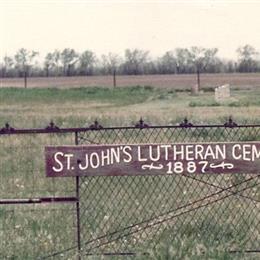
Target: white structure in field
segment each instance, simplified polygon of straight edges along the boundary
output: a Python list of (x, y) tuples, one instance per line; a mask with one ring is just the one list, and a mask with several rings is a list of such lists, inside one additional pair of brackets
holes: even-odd
[(224, 101), (230, 98), (230, 86), (229, 84), (225, 84), (225, 85), (220, 86), (216, 88), (215, 89), (215, 101), (218, 102)]

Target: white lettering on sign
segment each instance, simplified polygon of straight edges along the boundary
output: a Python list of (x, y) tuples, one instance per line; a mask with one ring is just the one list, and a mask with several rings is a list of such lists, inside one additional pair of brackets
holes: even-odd
[(54, 159), (57, 165), (58, 163), (59, 167), (59, 168), (54, 167), (56, 166), (52, 167), (52, 169), (56, 172), (61, 172), (63, 169), (63, 165), (61, 161), (59, 160), (58, 156), (62, 156), (65, 155), (61, 152), (58, 152), (54, 154)]
[(238, 144), (234, 145), (232, 150), (232, 154), (234, 158), (234, 159), (239, 160), (251, 161), (255, 161), (255, 160), (260, 158), (260, 152), (255, 145), (252, 145), (252, 146), (248, 144), (240, 145), (242, 144)]
[[(53, 167), (53, 170), (56, 172), (60, 172), (64, 169), (64, 165), (62, 163), (61, 158), (64, 157), (65, 157), (67, 161), (66, 165), (67, 163), (67, 170), (70, 170), (74, 168), (72, 167), (71, 166), (71, 158), (75, 155), (71, 154), (64, 154), (61, 152), (57, 152), (56, 154), (55, 152), (54, 158), (56, 163), (58, 164), (59, 168)], [(60, 159), (57, 157), (60, 156)]]
[(121, 175), (126, 171), (128, 176), (132, 172), (148, 171), (152, 172), (157, 171), (164, 172), (165, 174), (198, 173), (242, 172), (250, 170), (256, 173), (260, 167), (260, 142), (245, 142), (243, 143), (210, 143), (188, 144), (159, 144), (121, 145), (71, 146), (52, 147), (46, 147), (46, 163), (50, 175), (59, 176), (87, 175), (99, 171), (104, 172), (109, 171), (108, 175), (114, 171), (116, 175)]
[(255, 145), (253, 145), (252, 148), (252, 161), (256, 161), (255, 160), (260, 158), (260, 149), (259, 151)]

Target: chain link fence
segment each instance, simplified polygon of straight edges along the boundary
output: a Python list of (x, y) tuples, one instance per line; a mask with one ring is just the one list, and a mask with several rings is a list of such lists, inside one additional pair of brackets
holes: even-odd
[[(80, 177), (81, 236), (83, 255), (94, 255), (98, 254), (111, 255), (120, 255), (142, 253), (146, 254), (151, 249), (156, 247), (162, 241), (167, 240), (166, 243), (175, 243), (186, 240), (217, 247), (222, 246), (224, 250), (233, 251), (258, 251), (260, 243), (259, 229), (260, 221), (259, 201), (260, 203), (259, 175), (251, 175), (245, 172), (244, 174), (234, 175), (178, 175), (164, 176)], [(214, 126), (196, 127), (189, 127), (159, 127), (151, 128), (147, 127), (139, 129), (133, 128), (107, 129), (96, 131), (87, 131), (79, 134), (79, 144), (114, 144), (171, 143), (220, 142), (260, 141), (260, 127), (239, 127), (231, 128)]]
[(114, 257), (145, 256), (160, 246), (170, 245), (185, 252), (184, 244), (196, 243), (207, 248), (213, 247), (232, 252), (240, 251), (249, 252), (260, 252), (260, 215), (259, 204), (260, 200), (259, 175), (247, 173), (232, 175), (225, 174), (205, 175), (125, 176), (107, 177), (103, 176), (66, 178), (46, 178), (44, 171), (44, 147), (48, 145), (125, 144), (160, 143), (232, 142), (245, 141), (260, 141), (260, 125), (237, 126), (232, 120), (223, 126), (193, 126), (186, 120), (179, 126), (148, 126), (142, 120), (134, 127), (103, 128), (96, 122), (88, 128), (60, 129), (53, 125), (46, 129), (36, 130), (1, 130), (0, 135), (0, 182), (0, 259), (84, 259), (90, 256), (100, 257), (104, 255)]

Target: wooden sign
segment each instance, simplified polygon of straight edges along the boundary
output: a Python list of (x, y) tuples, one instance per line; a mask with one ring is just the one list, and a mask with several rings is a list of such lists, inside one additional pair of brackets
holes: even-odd
[(156, 175), (187, 174), (210, 174), (247, 173), (256, 174), (260, 173), (260, 142), (244, 142), (242, 143), (194, 143), (190, 144), (186, 143), (172, 144), (138, 144), (130, 145), (126, 144), (118, 145), (97, 145), (75, 146), (49, 146), (45, 148), (46, 166), (46, 177), (90, 176), (121, 176), (126, 175), (130, 176), (141, 175)]

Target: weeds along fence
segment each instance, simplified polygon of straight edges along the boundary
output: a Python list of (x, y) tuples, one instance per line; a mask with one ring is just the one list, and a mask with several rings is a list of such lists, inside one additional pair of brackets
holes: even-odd
[(246, 173), (233, 175), (224, 174), (204, 175), (126, 176), (109, 177), (99, 176), (92, 177), (46, 178), (44, 166), (44, 146), (51, 145), (116, 144), (197, 142), (260, 141), (260, 125), (238, 125), (231, 120), (223, 125), (193, 125), (186, 120), (177, 126), (149, 126), (142, 121), (132, 127), (110, 127), (104, 128), (96, 122), (88, 128), (59, 129), (53, 122), (45, 129), (29, 129), (15, 130), (7, 124), (0, 132), (0, 259), (84, 259), (88, 256), (113, 256), (120, 257), (151, 254), (161, 247), (173, 246), (177, 250), (185, 251), (197, 244), (204, 246), (205, 252), (207, 248), (232, 252), (260, 252), (260, 202), (259, 175)]

